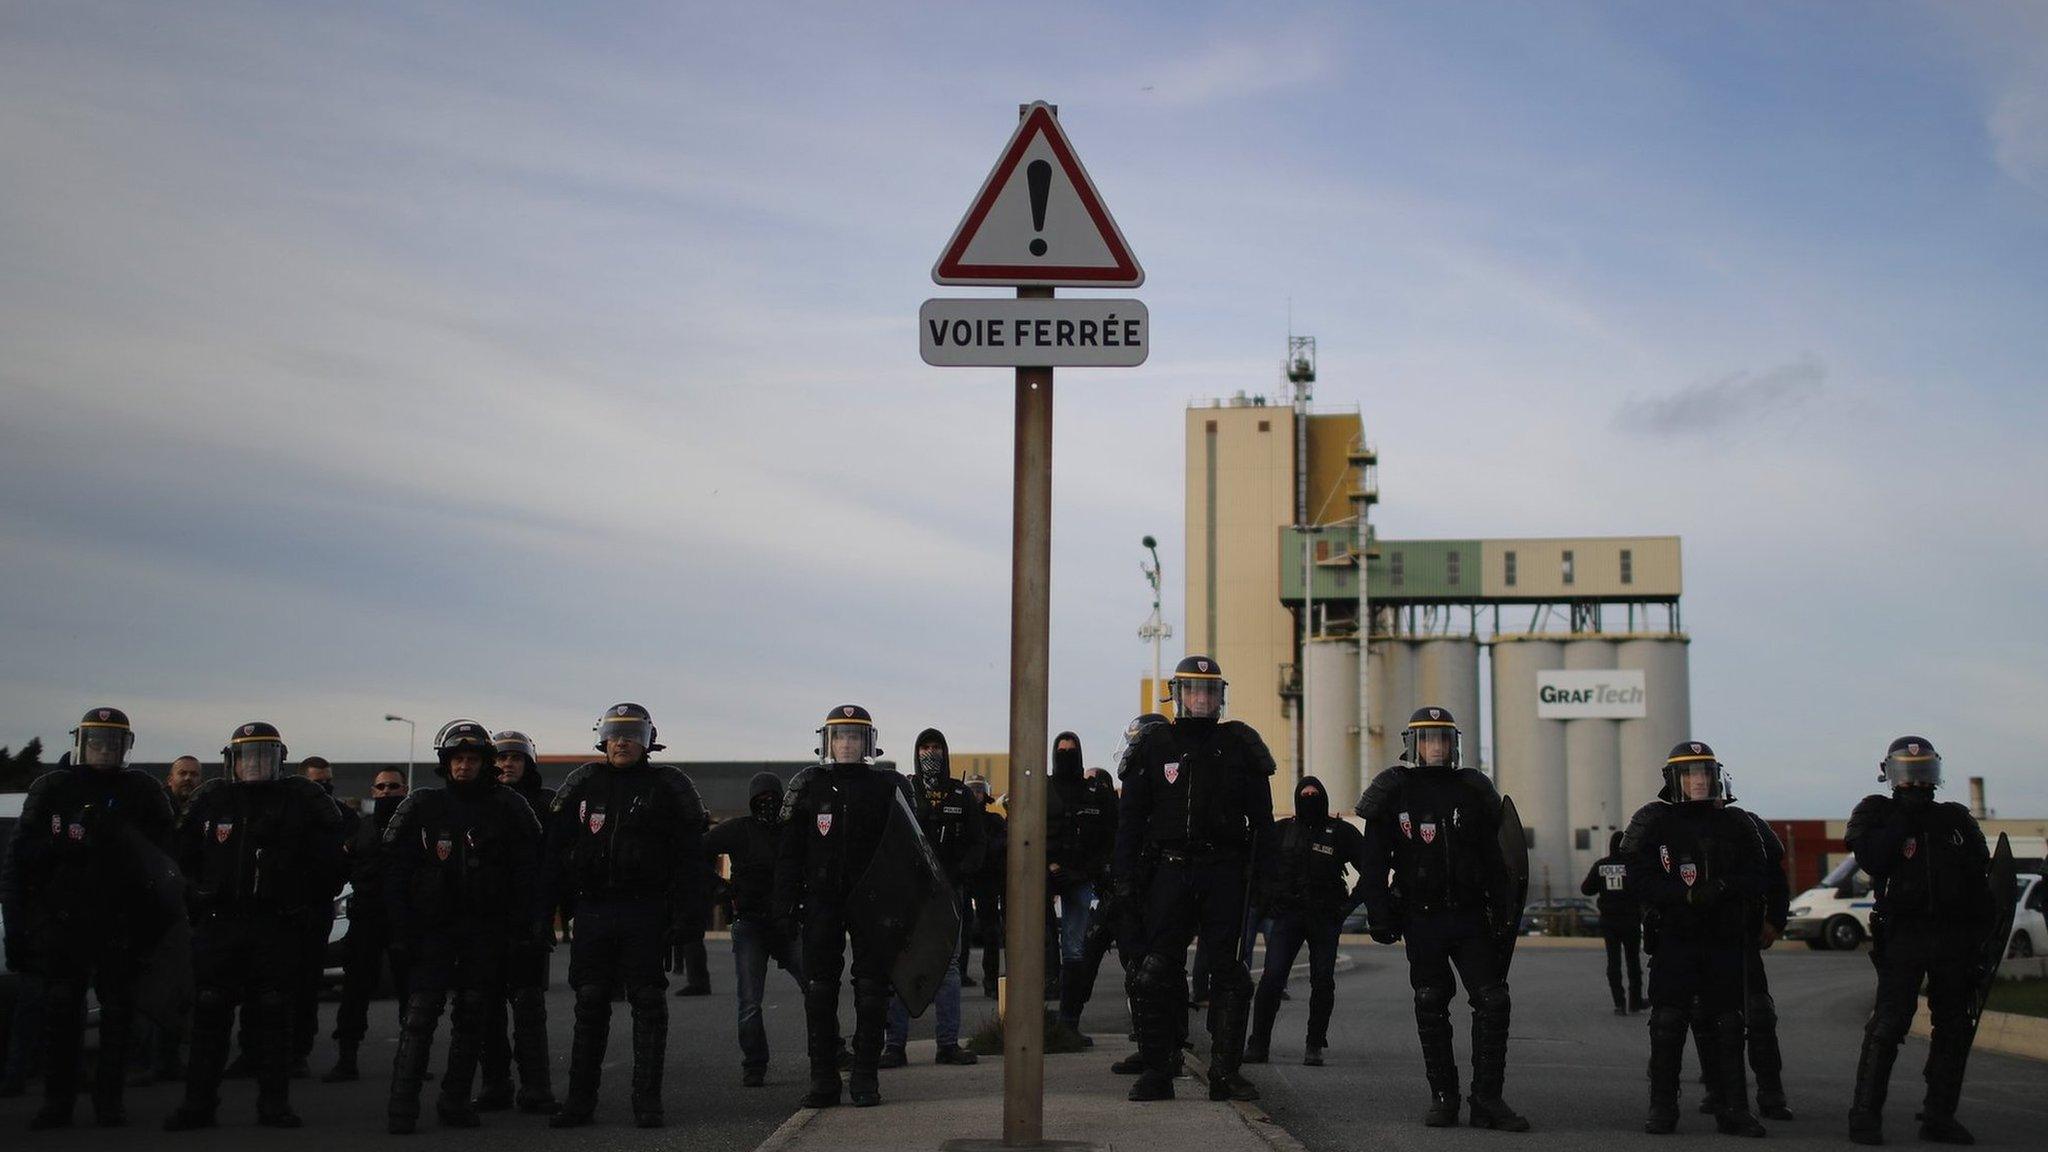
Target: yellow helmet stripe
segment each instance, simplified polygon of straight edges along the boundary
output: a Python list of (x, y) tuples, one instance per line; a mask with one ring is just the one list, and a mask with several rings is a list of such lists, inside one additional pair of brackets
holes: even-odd
[(1667, 765), (1692, 762), (1717, 762), (1717, 758), (1711, 755), (1687, 755), (1668, 758), (1666, 762)]
[(1423, 728), (1456, 728), (1456, 723), (1445, 721), (1412, 721), (1406, 726), (1410, 729)]
[(78, 728), (108, 728), (120, 730), (132, 730), (132, 726), (127, 723), (92, 721), (83, 721), (78, 724)]

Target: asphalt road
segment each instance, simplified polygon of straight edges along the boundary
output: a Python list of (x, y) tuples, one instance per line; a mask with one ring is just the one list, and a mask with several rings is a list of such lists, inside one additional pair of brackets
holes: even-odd
[[(1415, 1033), (1406, 966), (1400, 949), (1366, 945), (1345, 949), (1357, 963), (1337, 977), (1337, 1004), (1324, 1068), (1300, 1066), (1306, 1009), (1305, 973), (1297, 970), (1293, 999), (1283, 1005), (1273, 1040), (1271, 1064), (1246, 1069), (1263, 1093), (1261, 1107), (1313, 1152), (1350, 1152), (1360, 1147), (1481, 1146), (1512, 1139), (1525, 1146), (1576, 1150), (1650, 1138), (1640, 1131), (1647, 1105), (1647, 1014), (1615, 1017), (1606, 989), (1602, 951), (1523, 949), (1514, 960), (1514, 1010), (1505, 1098), (1532, 1121), (1534, 1132), (1522, 1137), (1470, 1129), (1433, 1130), (1419, 1124), (1428, 1099)], [(1778, 1012), (1793, 1122), (1767, 1122), (1771, 1140), (1834, 1149), (1846, 1146), (1846, 1117), (1861, 1031), (1875, 983), (1867, 953), (1822, 953), (1779, 947), (1766, 956)], [(1973, 1054), (1959, 1117), (1985, 1145), (2039, 1147), (2048, 1116), (2048, 1065), (1979, 1051)], [(1913, 1117), (1921, 1098), (1925, 1041), (1909, 1038), (1895, 1069), (1885, 1122), (1890, 1143), (1917, 1143)], [(1717, 1140), (1710, 1117), (1697, 1114), (1697, 1066), (1688, 1055), (1679, 1134), (1665, 1143)], [(1469, 1018), (1461, 998), (1453, 1016), (1462, 1073), (1469, 1075)], [(1096, 1028), (1119, 1026), (1107, 1012)]]

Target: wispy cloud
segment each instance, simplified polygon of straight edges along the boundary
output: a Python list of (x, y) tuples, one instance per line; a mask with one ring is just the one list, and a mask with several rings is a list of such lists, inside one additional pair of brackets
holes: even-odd
[(1825, 394), (1828, 368), (1816, 358), (1808, 357), (1758, 373), (1741, 372), (1692, 384), (1660, 396), (1632, 397), (1621, 404), (1614, 421), (1624, 431), (1662, 437), (1703, 436), (1777, 420)]

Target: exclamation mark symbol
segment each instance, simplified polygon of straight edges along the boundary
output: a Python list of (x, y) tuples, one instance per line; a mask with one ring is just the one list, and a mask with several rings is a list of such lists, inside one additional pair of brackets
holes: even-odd
[[(1046, 160), (1034, 160), (1027, 167), (1027, 177), (1034, 231), (1042, 233), (1044, 229), (1047, 204), (1052, 174), (1052, 165)], [(1030, 241), (1029, 250), (1034, 257), (1043, 257), (1049, 246), (1041, 236)]]

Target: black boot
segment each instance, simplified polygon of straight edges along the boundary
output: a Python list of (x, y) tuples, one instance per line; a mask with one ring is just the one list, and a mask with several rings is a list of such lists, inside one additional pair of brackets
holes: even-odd
[(334, 1067), (322, 1077), (322, 1082), (328, 1084), (357, 1081), (360, 1077), (358, 1062), (358, 1041), (340, 1041), (338, 1045), (338, 1054)]
[(604, 1054), (607, 1047), (611, 1010), (607, 987), (602, 984), (590, 984), (576, 988), (575, 1015), (567, 1093), (561, 1105), (550, 1118), (549, 1125), (555, 1128), (571, 1128), (589, 1123), (594, 1112)]
[(1781, 1121), (1793, 1121), (1782, 1079), (1783, 1059), (1777, 1035), (1777, 1019), (1774, 1000), (1767, 991), (1754, 992), (1749, 1000), (1747, 1045), (1756, 1084), (1755, 1098), (1758, 1111), (1763, 1118)]
[(1965, 1145), (1974, 1143), (1974, 1136), (1953, 1118), (1959, 1102), (1972, 1036), (1966, 1031), (1967, 1023), (1936, 1017), (1930, 1040), (1930, 1053), (1925, 1067), (1926, 1091), (1921, 1112), (1919, 1135), (1923, 1141)]
[(1448, 1006), (1452, 989), (1428, 987), (1416, 990), (1414, 1001), (1417, 1030), (1432, 1101), (1424, 1121), (1428, 1127), (1456, 1126), (1459, 1116), (1459, 1075), (1456, 1063)]
[(127, 1123), (123, 1097), (127, 1074), (129, 1044), (133, 1031), (132, 1001), (125, 989), (118, 997), (102, 1000), (98, 1050), (91, 1093), (96, 1125), (103, 1128), (124, 1127)]
[(451, 1028), (444, 1075), (441, 1081), (436, 1106), (437, 1117), (445, 1127), (476, 1128), (481, 1122), (470, 1102), (471, 1090), (483, 1049), (485, 1024), (489, 1017), (488, 1001), (494, 993), (481, 989), (470, 989), (458, 992), (451, 1020)]
[(1244, 1050), (1252, 1005), (1253, 987), (1250, 973), (1233, 960), (1225, 963), (1212, 977), (1213, 1013), (1216, 1024), (1212, 1037), (1209, 1088), (1210, 1100), (1256, 1101), (1259, 1097), (1258, 1089), (1239, 1073)]
[(1644, 1126), (1645, 1132), (1656, 1135), (1670, 1134), (1676, 1130), (1678, 1119), (1678, 1092), (1683, 1053), (1689, 1029), (1688, 1015), (1683, 1009), (1667, 1006), (1657, 1006), (1652, 1009), (1649, 1023), (1650, 1053), (1648, 1066), (1649, 1110)]
[(649, 986), (631, 993), (633, 1064), (631, 1104), (636, 1126), (643, 1128), (659, 1128), (665, 1123), (662, 1095), (662, 1082), (669, 1020), (668, 1007), (661, 986)]
[(257, 1087), (257, 1123), (262, 1126), (285, 1129), (299, 1128), (303, 1121), (288, 1103), (289, 1083), (293, 1062), (291, 1051), (292, 1008), (288, 992), (258, 994), (257, 1021), (252, 1030), (257, 1049), (250, 1053)]
[(855, 1026), (852, 1045), (853, 1065), (847, 1080), (847, 1094), (853, 1107), (871, 1107), (880, 1104), (878, 1065), (885, 1032), (887, 1012), (891, 991), (887, 982), (856, 977), (854, 981)]
[(537, 986), (517, 988), (510, 995), (510, 1009), (512, 1032), (511, 1055), (518, 1072), (519, 1088), (515, 1096), (515, 1103), (520, 1111), (528, 1113), (551, 1112), (556, 1104), (552, 1089), (544, 988)]
[(415, 1130), (420, 1111), (420, 1097), (424, 1074), (430, 1055), (434, 1034), (445, 1004), (445, 993), (414, 992), (406, 1003), (387, 1101), (387, 1131), (392, 1134), (409, 1134)]
[(1722, 1084), (1721, 1055), (1713, 1018), (1700, 1009), (1691, 1017), (1690, 1030), (1700, 1069), (1701, 1099), (1697, 1109), (1701, 1115), (1718, 1116), (1725, 1106)]
[(1715, 1022), (1715, 1041), (1719, 1059), (1720, 1092), (1724, 1107), (1716, 1114), (1716, 1128), (1723, 1134), (1756, 1138), (1766, 1136), (1766, 1130), (1748, 1108), (1748, 1095), (1744, 1060), (1746, 1040), (1746, 1027), (1743, 1014), (1739, 1009), (1721, 1013)]
[(512, 1108), (515, 1098), (511, 1067), (512, 1061), (511, 1042), (508, 1036), (508, 1020), (504, 998), (494, 995), (486, 1012), (482, 1051), (478, 1075), (479, 1086), (470, 1106), (477, 1112), (503, 1111)]
[(187, 1062), (187, 1076), (183, 1103), (164, 1121), (166, 1131), (181, 1131), (214, 1126), (218, 1102), (218, 1089), (227, 1058), (232, 1002), (224, 992), (214, 987), (203, 985), (196, 990), (189, 1029), (190, 1047)]
[(1138, 1075), (1127, 1095), (1131, 1101), (1154, 1101), (1174, 1099), (1173, 1081), (1185, 1034), (1187, 996), (1185, 976), (1179, 965), (1158, 956), (1147, 956), (1127, 975), (1126, 990), (1131, 1002), (1134, 1029), (1138, 1035)]
[(1511, 1004), (1508, 987), (1503, 983), (1480, 989), (1477, 1005), (1473, 1012), (1473, 1043), (1471, 1094), (1469, 1098), (1470, 1122), (1473, 1127), (1515, 1132), (1528, 1131), (1530, 1123), (1506, 1104), (1502, 1097), (1511, 1012)]
[(1883, 1145), (1882, 1115), (1888, 1092), (1888, 1084), (1897, 1053), (1897, 1044), (1875, 1035), (1867, 1028), (1857, 1065), (1855, 1087), (1848, 1119), (1850, 1139), (1855, 1143), (1869, 1145)]
[(836, 981), (820, 980), (806, 984), (804, 999), (810, 1072), (810, 1085), (800, 1105), (807, 1108), (833, 1107), (840, 1102), (842, 1087), (839, 1071), (839, 1059), (842, 1049), (837, 1012), (839, 990)]

